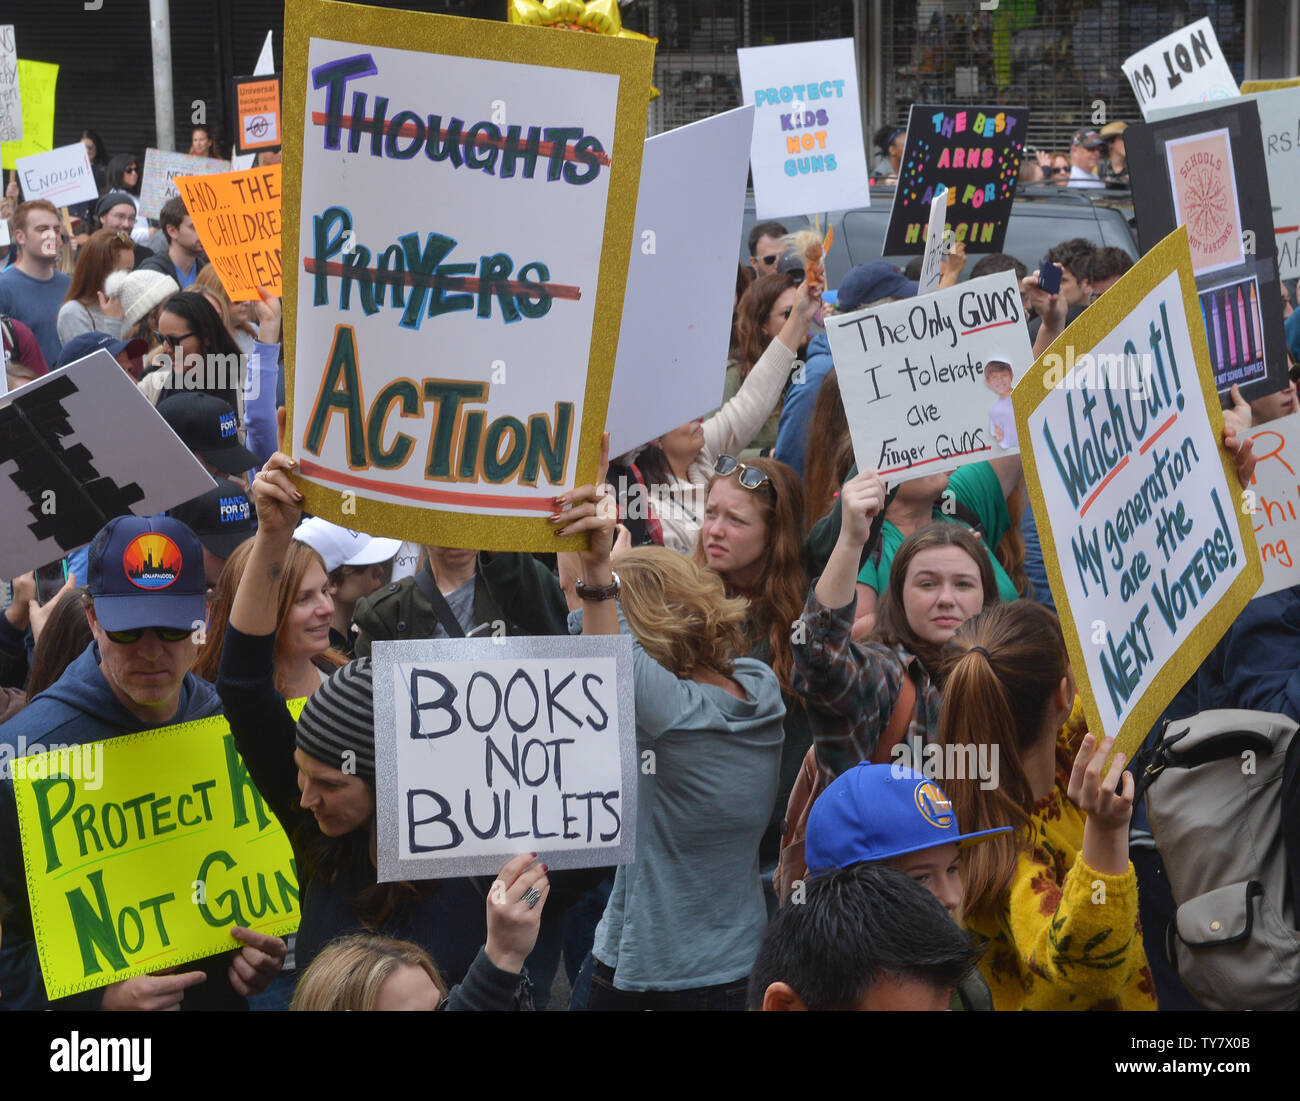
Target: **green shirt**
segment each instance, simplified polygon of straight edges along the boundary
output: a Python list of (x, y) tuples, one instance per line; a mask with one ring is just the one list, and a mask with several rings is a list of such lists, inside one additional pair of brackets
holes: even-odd
[[(985, 548), (988, 552), (1000, 598), (1005, 601), (1019, 600), (1019, 594), (1014, 584), (990, 548), (995, 547), (1008, 528), (1010, 522), (1001, 486), (996, 474), (986, 461), (960, 467), (951, 473), (948, 487), (954, 498), (978, 517), (985, 533)], [(880, 541), (881, 552), (878, 564), (869, 558), (862, 568), (857, 579), (880, 594), (887, 587), (892, 560), (905, 539), (902, 532), (887, 519), (882, 525)], [(942, 507), (936, 507), (932, 515), (936, 521), (962, 522), (957, 516), (944, 514)]]

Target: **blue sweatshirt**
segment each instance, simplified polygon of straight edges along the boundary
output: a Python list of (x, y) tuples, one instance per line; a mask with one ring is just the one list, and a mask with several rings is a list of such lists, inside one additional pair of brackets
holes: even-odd
[(797, 373), (786, 392), (778, 427), (777, 441), (772, 456), (789, 465), (803, 476), (810, 427), (817, 398), (823, 379), (834, 367), (828, 337), (819, 332), (808, 344), (802, 378)]
[[(77, 746), (149, 729), (156, 725), (140, 721), (117, 700), (99, 668), (96, 644), (92, 643), (50, 688), (36, 697), (25, 709), (0, 727), (0, 930), (0, 1010), (99, 1009), (103, 989), (91, 991), (52, 1003), (46, 997), (32, 927), (10, 764), (14, 758), (59, 746)], [(209, 980), (187, 991), (183, 1004), (185, 1009), (246, 1008), (246, 1001), (234, 993), (227, 978), (228, 954), (224, 953), (186, 966), (209, 972)], [(177, 724), (221, 713), (220, 701), (212, 685), (190, 673), (185, 675), (176, 714), (165, 725)]]

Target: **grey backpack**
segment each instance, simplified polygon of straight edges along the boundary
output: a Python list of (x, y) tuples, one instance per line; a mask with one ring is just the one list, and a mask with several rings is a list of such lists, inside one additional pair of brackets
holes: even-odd
[[(1300, 773), (1300, 742), (1295, 721), (1285, 715), (1246, 710), (1214, 710), (1166, 723), (1157, 740), (1133, 759), (1139, 798), (1144, 792), (1152, 830), (1178, 910), (1164, 934), (1164, 950), (1189, 992), (1207, 1008), (1217, 1010), (1279, 1010), (1300, 1008)], [(1160, 951), (1160, 930), (1147, 930), (1147, 952)]]

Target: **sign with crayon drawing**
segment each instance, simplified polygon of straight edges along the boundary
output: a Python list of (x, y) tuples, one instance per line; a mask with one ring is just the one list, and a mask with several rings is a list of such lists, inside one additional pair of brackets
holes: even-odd
[[(48, 997), (54, 999), (239, 948), (228, 929), (236, 925), (277, 936), (296, 930), (299, 921), (298, 884), (289, 840), (253, 785), (224, 717), (219, 716), (77, 746), (45, 750), (11, 762), (36, 945)], [(296, 719), (305, 701), (295, 699), (289, 706)]]
[(635, 853), (637, 763), (631, 638), (626, 635), (377, 642), (373, 645), (376, 729), (391, 732), (376, 742), (378, 872), (384, 882), (496, 873), (506, 861), (522, 852), (537, 852), (552, 869), (588, 867), (631, 862)]
[(876, 469), (882, 478), (895, 483), (938, 473), (1015, 451), (1016, 443), (1010, 396), (1014, 385), (1033, 362), (1018, 285), (1013, 272), (1001, 272), (926, 295), (828, 319), (827, 330), (859, 469)]
[(1117, 748), (1131, 756), (1159, 716), (1259, 587), (1262, 575), (1250, 517), (1242, 511), (1242, 491), (1229, 455), (1221, 446), (1223, 421), (1208, 369), (1208, 356), (1185, 229), (1181, 227), (1152, 249), (1044, 353), (1012, 394), (1025, 472), (1055, 602), (1091, 730), (1117, 738)]
[(738, 49), (737, 56), (744, 102), (756, 107), (750, 154), (757, 217), (766, 219), (865, 206), (870, 203), (869, 180), (862, 128), (854, 43), (852, 38)]
[[(575, 548), (583, 539), (557, 540), (547, 521), (556, 493), (594, 478), (608, 402), (632, 239), (653, 52), (651, 42), (539, 31), (531, 27), (307, 0), (291, 0), (286, 9), (284, 220), (299, 230), (284, 241), (289, 417), (287, 437), (308, 509), (367, 532), (451, 546), (520, 550)], [(321, 27), (348, 28), (344, 41), (317, 36)]]
[(1263, 583), (1256, 595), (1260, 596), (1295, 586), (1300, 579), (1297, 563), (1300, 559), (1300, 412), (1292, 414), (1253, 428), (1249, 433), (1257, 460), (1255, 474), (1246, 496), (1245, 507), (1252, 508), (1252, 524), (1260, 550), (1263, 572)]
[(1225, 404), (1231, 387), (1237, 384), (1248, 401), (1288, 386), (1273, 210), (1257, 105), (1251, 100), (1237, 101), (1129, 127), (1124, 134), (1132, 179), (1134, 205), (1141, 247), (1147, 251), (1179, 225), (1185, 225), (1215, 387)]
[(197, 177), (178, 177), (175, 181), (208, 258), (232, 301), (258, 301), (259, 286), (278, 298), (281, 294), (282, 271), (281, 254), (281, 165), (272, 165), (238, 172)]
[(1226, 99), (1238, 95), (1238, 88), (1209, 18), (1205, 17), (1179, 29), (1137, 52), (1124, 61), (1122, 68), (1131, 85), (1145, 119), (1150, 119), (1152, 109)]
[(924, 254), (931, 203), (937, 188), (946, 187), (948, 196), (946, 222), (954, 241), (964, 242), (969, 254), (1001, 252), (1012, 207), (1029, 117), (1028, 107), (913, 105), (883, 251), (886, 256)]

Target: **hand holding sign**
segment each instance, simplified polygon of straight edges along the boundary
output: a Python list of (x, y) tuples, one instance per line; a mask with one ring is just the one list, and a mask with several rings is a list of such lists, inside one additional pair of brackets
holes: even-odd
[(240, 926), (235, 926), (230, 931), (232, 936), (245, 945), (232, 955), (228, 976), (234, 990), (244, 998), (263, 992), (279, 972), (287, 954), (287, 945), (281, 938), (256, 932)]
[(280, 537), (287, 543), (301, 516), (302, 496), (288, 476), (296, 465), (295, 461), (281, 452), (276, 452), (267, 461), (263, 468), (254, 478), (251, 488), (258, 517), (258, 531), (270, 536)]
[(522, 971), (526, 958), (532, 951), (538, 937), (542, 912), (549, 893), (547, 866), (536, 862), (536, 853), (527, 853), (516, 857), (503, 866), (489, 892), (487, 904), (487, 934), (485, 953), (494, 965), (506, 972), (517, 973)]
[(1123, 752), (1116, 753), (1103, 781), (1103, 768), (1115, 743), (1115, 738), (1107, 737), (1098, 745), (1096, 737), (1089, 732), (1084, 738), (1075, 759), (1068, 787), (1068, 797), (1087, 815), (1082, 852), (1083, 859), (1094, 869), (1107, 875), (1123, 875), (1128, 867), (1128, 829), (1135, 791), (1133, 774), (1124, 771), (1126, 758)]
[(842, 537), (860, 548), (866, 543), (873, 521), (883, 506), (886, 492), (884, 483), (874, 471), (866, 471), (858, 474), (843, 486), (840, 497), (842, 513)]
[(153, 975), (138, 976), (105, 986), (101, 1007), (105, 1011), (178, 1011), (187, 989), (206, 981), (208, 975), (201, 971), (191, 971), (173, 975), (171, 968)]

